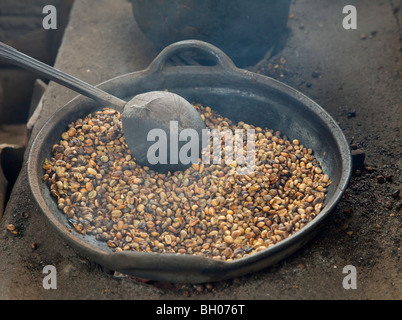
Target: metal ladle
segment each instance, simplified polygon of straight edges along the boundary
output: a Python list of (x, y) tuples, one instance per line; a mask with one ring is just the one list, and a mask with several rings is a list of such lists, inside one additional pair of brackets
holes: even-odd
[[(114, 96), (100, 89), (22, 53), (0, 41), (0, 60), (16, 65), (58, 83), (90, 98), (104, 106), (112, 108), (122, 113), (122, 123), (126, 142), (132, 154), (139, 164), (146, 165), (161, 171), (175, 171), (184, 168), (190, 164), (184, 164), (179, 161), (155, 164), (149, 162), (148, 155), (149, 146), (153, 143), (147, 140), (148, 133), (153, 129), (159, 129), (166, 133), (166, 137), (170, 137), (171, 123), (175, 122), (176, 135), (182, 130), (191, 128), (197, 131), (198, 137), (202, 137), (202, 130), (206, 126), (196, 110), (187, 100), (176, 94), (164, 91), (156, 91), (143, 93), (136, 96), (128, 102)], [(170, 152), (178, 152), (178, 148), (170, 149), (170, 142), (167, 148), (167, 154), (171, 156)], [(171, 157), (166, 157), (169, 159), (178, 159), (178, 154)]]

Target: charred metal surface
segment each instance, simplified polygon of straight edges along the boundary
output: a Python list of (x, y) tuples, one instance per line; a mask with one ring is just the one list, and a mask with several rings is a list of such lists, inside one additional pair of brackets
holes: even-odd
[(131, 0), (135, 19), (140, 28), (155, 44), (158, 48), (162, 49), (172, 43), (183, 40), (192, 39), (203, 40), (219, 47), (240, 67), (246, 67), (254, 64), (263, 58), (267, 51), (279, 45), (281, 39), (287, 35), (287, 22), (291, 0), (270, 0), (266, 1), (254, 0), (249, 1), (235, 0), (207, 0), (203, 1), (193, 0), (182, 1), (178, 0), (167, 1), (161, 0), (152, 1), (142, 0)]

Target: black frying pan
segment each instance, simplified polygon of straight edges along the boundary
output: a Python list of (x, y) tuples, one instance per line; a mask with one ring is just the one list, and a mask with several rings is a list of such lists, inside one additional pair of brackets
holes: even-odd
[[(249, 256), (231, 261), (219, 261), (200, 256), (191, 255), (148, 253), (129, 251), (115, 253), (103, 242), (97, 241), (94, 236), (84, 235), (68, 231), (70, 227), (65, 216), (57, 207), (56, 201), (51, 197), (48, 186), (42, 181), (43, 173), (42, 165), (45, 159), (50, 157), (53, 144), (57, 143), (61, 134), (72, 121), (102, 108), (92, 100), (79, 95), (61, 108), (47, 121), (34, 140), (31, 147), (28, 160), (28, 178), (34, 196), (39, 206), (52, 225), (68, 243), (86, 257), (113, 270), (159, 281), (198, 283), (216, 281), (235, 277), (259, 270), (282, 260), (303, 246), (314, 236), (338, 203), (348, 183), (351, 173), (351, 157), (348, 144), (341, 130), (333, 118), (321, 107), (303, 94), (288, 86), (271, 78), (236, 68), (230, 59), (219, 49), (207, 43), (194, 40), (188, 40), (175, 43), (165, 48), (145, 70), (123, 75), (99, 84), (99, 88), (126, 101), (140, 93), (155, 90), (168, 90), (178, 94), (192, 102), (210, 106), (219, 113), (235, 121), (243, 121), (262, 127), (278, 130), (290, 139), (298, 138), (303, 145), (313, 150), (316, 157), (321, 163), (323, 170), (330, 176), (332, 183), (328, 189), (324, 208), (318, 216), (298, 232), (267, 249)], [(210, 62), (205, 65), (176, 66), (169, 64), (170, 59), (180, 53), (185, 52), (201, 54)]]

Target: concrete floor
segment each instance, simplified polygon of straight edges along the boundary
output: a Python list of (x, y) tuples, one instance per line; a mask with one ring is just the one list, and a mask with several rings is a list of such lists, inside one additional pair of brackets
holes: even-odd
[[(294, 0), (291, 5), (289, 24), (290, 33), (284, 48), (277, 56), (262, 62), (260, 72), (272, 75), (299, 90), (317, 102), (337, 120), (351, 144), (365, 151), (367, 169), (353, 176), (345, 196), (325, 227), (316, 238), (295, 254), (278, 264), (253, 274), (207, 286), (156, 284), (126, 277), (117, 277), (109, 275), (65, 244), (50, 227), (36, 205), (30, 193), (24, 165), (0, 225), (0, 299), (253, 299), (402, 299), (401, 260), (401, 201), (398, 192), (401, 188), (401, 76), (402, 2), (397, 0), (353, 1), (358, 14), (358, 30), (346, 30), (342, 28), (342, 3), (328, 0)], [(130, 3), (123, 1), (99, 0), (95, 8), (89, 0), (76, 0), (55, 66), (91, 83), (96, 84), (118, 75), (145, 68), (157, 53), (133, 23)], [(34, 135), (55, 110), (76, 95), (72, 92), (51, 82), (46, 93), (41, 117), (34, 127)], [(51, 264), (58, 270), (57, 290), (45, 290), (42, 285), (44, 266)], [(357, 289), (343, 289), (342, 282), (346, 275), (341, 272), (347, 264), (357, 268)], [(9, 222), (18, 225), (21, 231), (21, 235), (14, 235), (5, 229)], [(271, 69), (267, 63), (280, 61), (278, 67), (284, 76)], [(387, 177), (384, 183), (379, 183), (379, 176)], [(38, 246), (32, 250), (32, 242)]]

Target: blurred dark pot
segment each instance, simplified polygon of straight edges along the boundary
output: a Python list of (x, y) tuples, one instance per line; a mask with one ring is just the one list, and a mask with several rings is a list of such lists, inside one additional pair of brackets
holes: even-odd
[(286, 28), (291, 0), (164, 0), (131, 0), (135, 19), (142, 32), (160, 49), (174, 42), (190, 39), (203, 40), (216, 46), (228, 54), (238, 67), (244, 67), (256, 64), (265, 54), (281, 37), (286, 32)]

